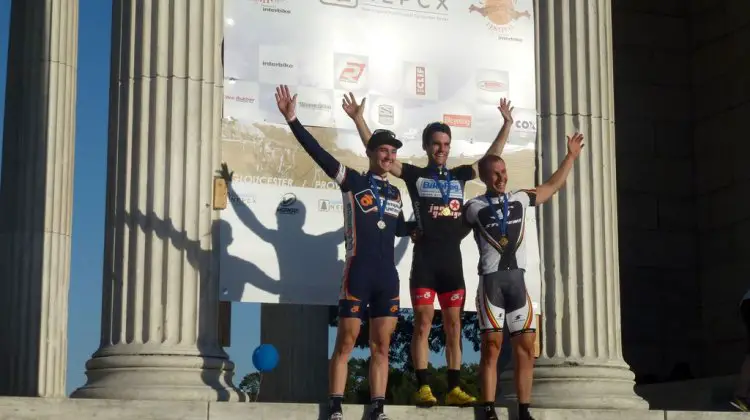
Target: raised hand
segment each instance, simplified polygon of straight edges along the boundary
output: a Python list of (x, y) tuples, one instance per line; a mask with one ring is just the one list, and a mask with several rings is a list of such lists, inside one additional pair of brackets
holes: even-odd
[(578, 158), (584, 145), (583, 140), (585, 136), (581, 133), (575, 133), (572, 137), (567, 135), (567, 143), (568, 153), (574, 157), (574, 158)]
[(216, 171), (221, 178), (223, 178), (227, 184), (230, 184), (233, 178), (233, 171), (229, 172), (228, 166), (224, 161), (221, 165), (221, 169)]
[(363, 98), (360, 104), (357, 104), (356, 100), (353, 94), (350, 91), (348, 95), (345, 94), (342, 101), (342, 107), (349, 117), (353, 119), (361, 118), (363, 114), (366, 102), (366, 98)]
[(277, 85), (275, 96), (278, 108), (287, 121), (290, 121), (294, 119), (296, 115), (295, 114), (297, 94), (291, 95), (289, 89), (287, 85)]
[(513, 122), (512, 113), (514, 109), (511, 105), (510, 101), (504, 98), (500, 102), (498, 109), (501, 113), (505, 122)]

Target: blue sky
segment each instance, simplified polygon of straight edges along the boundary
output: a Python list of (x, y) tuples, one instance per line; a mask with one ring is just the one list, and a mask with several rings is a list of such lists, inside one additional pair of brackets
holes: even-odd
[[(111, 0), (80, 0), (79, 31), (78, 84), (76, 135), (72, 253), (69, 304), (67, 392), (71, 392), (85, 383), (85, 363), (98, 346), (100, 326), (106, 162), (111, 16)], [(259, 344), (260, 308), (257, 303), (233, 304), (232, 333), (232, 347), (227, 350), (237, 367), (235, 384), (245, 374), (254, 370), (251, 360), (252, 351)], [(4, 98), (5, 92), (10, 11), (11, 0), (0, 0), (0, 95)], [(465, 361), (476, 362), (478, 357), (467, 344)], [(444, 365), (444, 355), (433, 354), (430, 361), (437, 365)], [(4, 99), (0, 103), (0, 119), (4, 114)], [(333, 330), (329, 338), (329, 353), (333, 344)], [(358, 351), (355, 356), (362, 356), (364, 352)]]

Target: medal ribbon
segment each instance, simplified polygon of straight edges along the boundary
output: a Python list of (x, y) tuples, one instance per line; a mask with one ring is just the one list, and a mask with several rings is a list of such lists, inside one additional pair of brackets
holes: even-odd
[(443, 167), (438, 169), (438, 171), (442, 172), (442, 170), (445, 170), (446, 176), (445, 185), (446, 183), (446, 188), (444, 189), (439, 179), (439, 173), (435, 173), (433, 176), (434, 181), (435, 181), (437, 186), (440, 191), (443, 201), (446, 206), (449, 204), (450, 199), (451, 177), (450, 171), (449, 171)]
[(369, 178), (370, 186), (374, 196), (376, 205), (378, 209), (380, 221), (384, 220), (385, 203), (381, 199), (380, 193), (380, 189), (372, 174), (370, 174)]
[[(507, 236), (507, 228), (509, 208), (507, 196), (504, 192), (502, 196), (503, 198), (503, 207), (502, 220), (500, 224), (501, 236)], [(487, 192), (485, 195), (486, 200), (494, 215), (497, 216), (497, 211), (491, 200)]]

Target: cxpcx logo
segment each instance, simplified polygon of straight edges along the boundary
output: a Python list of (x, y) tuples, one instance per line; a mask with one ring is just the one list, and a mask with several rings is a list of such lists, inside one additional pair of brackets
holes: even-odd
[(356, 8), (358, 5), (358, 0), (320, 0), (321, 3), (327, 5), (334, 6), (338, 6), (352, 8)]
[(299, 209), (292, 206), (298, 201), (296, 195), (292, 193), (287, 193), (282, 196), (280, 203), (277, 208), (277, 214), (285, 214), (290, 215), (299, 213)]

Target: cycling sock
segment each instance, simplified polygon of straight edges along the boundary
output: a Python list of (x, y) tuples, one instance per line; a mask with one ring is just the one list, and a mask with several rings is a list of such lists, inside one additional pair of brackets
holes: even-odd
[(529, 410), (531, 404), (527, 403), (519, 403), (518, 408), (519, 406), (519, 420), (528, 420), (531, 418)]
[(448, 389), (449, 391), (454, 389), (454, 388), (459, 386), (460, 382), (460, 370), (456, 370), (450, 369), (447, 371)]
[(332, 413), (338, 412), (342, 412), (342, 409), (343, 395), (337, 394), (331, 394), (329, 398), (329, 412)]
[(496, 414), (495, 410), (495, 406), (494, 402), (484, 402), (482, 405), (482, 409), (484, 413), (484, 419), (487, 420), (498, 420), (497, 414)]
[(419, 387), (421, 387), (425, 385), (428, 385), (427, 381), (428, 379), (428, 371), (425, 369), (417, 369), (415, 371), (417, 382)]
[(371, 412), (376, 414), (383, 413), (385, 401), (385, 397), (372, 397), (371, 400)]

